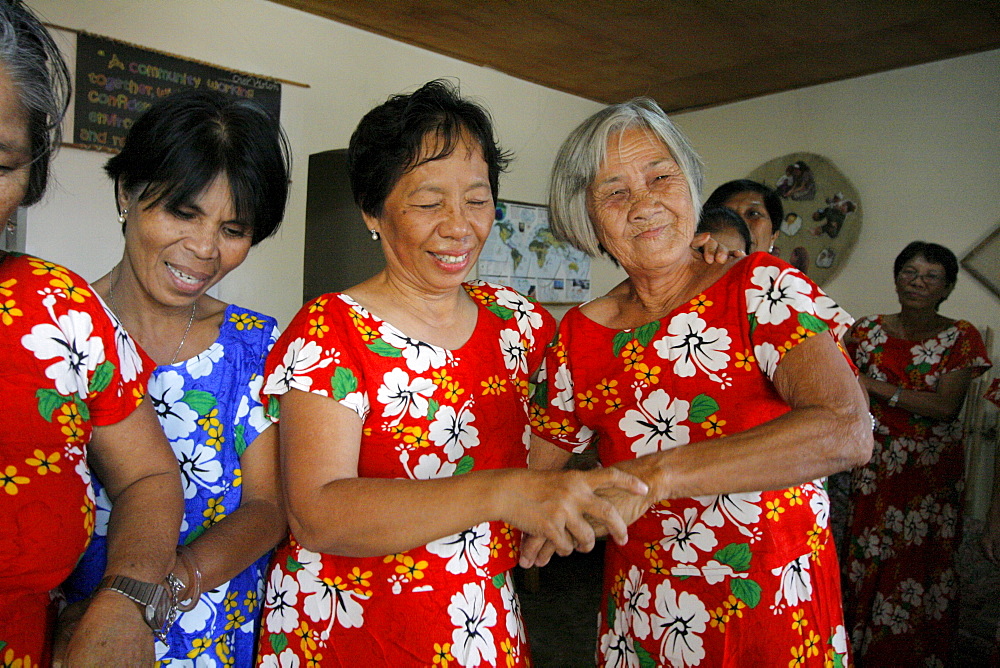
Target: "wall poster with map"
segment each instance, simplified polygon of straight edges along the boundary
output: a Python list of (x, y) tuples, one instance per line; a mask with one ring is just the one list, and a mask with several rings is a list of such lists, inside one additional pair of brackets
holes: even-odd
[(478, 275), (481, 280), (509, 286), (543, 303), (578, 303), (590, 300), (590, 258), (570, 245), (555, 238), (548, 226), (548, 207), (498, 199), (494, 225), (481, 253), (478, 264)]

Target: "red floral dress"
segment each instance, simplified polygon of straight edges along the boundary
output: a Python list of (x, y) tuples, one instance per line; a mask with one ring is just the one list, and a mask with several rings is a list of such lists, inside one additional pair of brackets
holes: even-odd
[[(837, 561), (829, 527), (829, 499), (820, 480), (781, 490), (668, 500), (654, 506), (631, 526), (627, 546), (607, 545), (598, 652), (600, 666), (757, 666), (846, 665), (847, 645), (842, 619)], [(562, 320), (557, 341), (546, 355), (547, 407), (537, 409), (532, 422), (536, 435), (578, 453), (596, 440), (600, 461), (605, 465), (744, 431), (789, 411), (771, 381), (786, 352), (809, 337), (845, 329), (851, 318), (802, 273), (770, 255), (758, 253), (743, 259), (700, 295), (662, 319), (634, 329), (616, 330), (595, 323), (575, 307)]]
[(94, 502), (86, 456), (93, 427), (113, 424), (127, 417), (141, 401), (152, 364), (135, 346), (83, 279), (59, 265), (26, 255), (12, 254), (0, 260), (0, 391), (6, 402), (0, 428), (0, 511), (4, 527), (0, 537), (0, 665), (48, 665), (54, 612), (48, 593), (69, 575), (87, 544), (94, 527)]
[[(873, 396), (870, 408), (877, 421), (874, 453), (869, 463), (852, 471), (850, 505), (845, 614), (859, 666), (948, 665), (957, 622), (957, 580), (953, 560), (960, 543), (965, 459), (961, 423), (920, 416)], [(888, 335), (881, 316), (863, 318), (852, 328), (851, 354), (862, 374), (916, 391), (934, 391), (942, 374), (970, 368), (976, 377), (992, 366), (977, 329), (963, 320), (925, 341), (902, 340)]]
[[(528, 425), (529, 383), (556, 328), (550, 314), (511, 289), (475, 282), (464, 287), (478, 304), (478, 320), (471, 339), (459, 349), (447, 350), (409, 337), (342, 294), (326, 294), (303, 307), (274, 347), (266, 365), (264, 394), (269, 396), (269, 413), (277, 417), (277, 397), (293, 388), (327, 396), (357, 413), (364, 426), (357, 473), (362, 477), (432, 479), (478, 470), (526, 466), (530, 429)], [(258, 663), (263, 666), (498, 666), (526, 665), (529, 659), (518, 600), (508, 571), (516, 564), (520, 534), (502, 522), (486, 522), (400, 554), (359, 558), (313, 553), (299, 546), (293, 537), (276, 552), (267, 589)]]

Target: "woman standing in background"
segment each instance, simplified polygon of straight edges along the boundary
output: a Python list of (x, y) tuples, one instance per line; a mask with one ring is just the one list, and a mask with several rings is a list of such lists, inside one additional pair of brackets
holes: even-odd
[(939, 315), (938, 308), (954, 289), (959, 265), (953, 252), (938, 244), (915, 241), (904, 248), (894, 262), (895, 289), (901, 308), (898, 314), (861, 317), (845, 338), (871, 400), (871, 411), (876, 420), (875, 447), (871, 461), (852, 472), (848, 529), (848, 556), (845, 560), (845, 617), (859, 666), (949, 665), (957, 621), (955, 555), (960, 544), (965, 462), (961, 423), (957, 420), (971, 381), (992, 366), (980, 336), (973, 324)]

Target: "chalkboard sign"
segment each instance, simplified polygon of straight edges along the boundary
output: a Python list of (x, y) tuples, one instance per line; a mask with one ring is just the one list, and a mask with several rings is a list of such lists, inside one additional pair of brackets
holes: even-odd
[(84, 147), (117, 152), (122, 147), (128, 130), (134, 121), (157, 99), (183, 89), (212, 89), (230, 95), (255, 101), (276, 118), (280, 115), (281, 83), (232, 71), (146, 49), (103, 37), (80, 33), (77, 38), (76, 78), (74, 116), (74, 144)]

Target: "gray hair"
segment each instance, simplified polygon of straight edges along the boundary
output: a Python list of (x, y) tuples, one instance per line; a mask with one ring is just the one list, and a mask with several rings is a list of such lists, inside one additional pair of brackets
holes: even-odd
[(21, 104), (28, 110), (31, 165), (26, 193), (21, 205), (31, 205), (41, 198), (47, 185), (50, 158), (61, 142), (61, 125), (70, 101), (71, 89), (70, 73), (60, 51), (42, 23), (20, 0), (0, 0), (0, 65), (12, 79), (19, 93)]
[(630, 128), (643, 128), (649, 131), (667, 147), (686, 179), (693, 206), (695, 223), (700, 213), (700, 196), (703, 183), (703, 163), (686, 138), (654, 100), (646, 97), (638, 97), (623, 103), (609, 106), (592, 115), (577, 127), (562, 144), (553, 167), (550, 184), (550, 227), (554, 234), (592, 257), (607, 253), (599, 243), (587, 206), (587, 191), (605, 160), (607, 146), (610, 138)]

